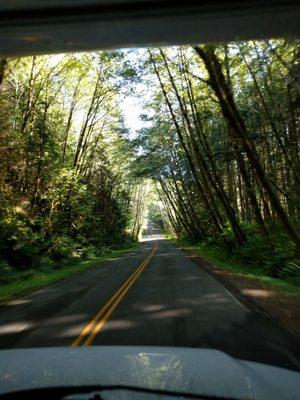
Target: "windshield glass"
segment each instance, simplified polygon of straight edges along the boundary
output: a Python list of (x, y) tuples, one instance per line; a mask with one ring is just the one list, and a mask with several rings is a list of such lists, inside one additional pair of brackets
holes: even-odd
[[(124, 370), (137, 375), (140, 367), (150, 386), (170, 370), (178, 371), (177, 383), (185, 366), (181, 358), (185, 348), (222, 350), (224, 358), (216, 358), (225, 375), (235, 371), (230, 357), (299, 371), (300, 367), (300, 306), (299, 171), (299, 135), (297, 121), (299, 109), (299, 44), (295, 39), (271, 39), (235, 41), (223, 43), (124, 49), (5, 58), (0, 60), (0, 345), (1, 349), (18, 349), (64, 347), (75, 351), (92, 346), (162, 346), (150, 357), (141, 347), (138, 367), (129, 361)], [(177, 357), (164, 357), (164, 348), (173, 346)], [(198, 374), (210, 365), (208, 361), (193, 368)], [(217, 365), (215, 353), (211, 353), (212, 369)], [(62, 375), (67, 368), (62, 358)]]

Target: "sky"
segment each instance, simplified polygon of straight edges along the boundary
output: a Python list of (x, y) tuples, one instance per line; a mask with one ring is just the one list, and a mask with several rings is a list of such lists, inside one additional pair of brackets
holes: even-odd
[(126, 127), (130, 130), (130, 134), (134, 136), (135, 132), (145, 126), (145, 122), (140, 120), (139, 115), (145, 113), (143, 106), (139, 101), (139, 99), (135, 96), (127, 96), (122, 103), (121, 106), (124, 116), (125, 123)]
[(133, 138), (136, 136), (136, 131), (144, 127), (151, 125), (151, 122), (143, 121), (139, 118), (141, 114), (148, 114), (149, 110), (145, 108), (145, 104), (149, 99), (151, 95), (151, 91), (144, 82), (139, 82), (135, 87), (134, 93), (125, 95), (126, 96), (120, 105), (124, 116), (124, 121), (126, 126), (130, 131), (130, 137)]
[[(144, 106), (145, 101), (149, 99), (150, 92), (145, 81), (142, 80), (138, 82), (135, 82), (133, 87), (131, 89), (131, 94), (128, 92), (125, 98), (121, 105), (121, 108), (123, 112), (126, 126), (130, 131), (130, 136), (133, 137), (135, 136), (135, 132), (140, 129), (147, 125), (147, 122), (141, 120), (140, 115), (147, 112)], [(138, 70), (140, 63), (145, 51), (144, 49), (124, 49), (123, 51), (126, 55), (127, 60), (129, 60)]]
[[(135, 137), (138, 130), (150, 124), (140, 120), (139, 115), (147, 113), (143, 106), (143, 101), (149, 99), (150, 92), (144, 82), (141, 82), (135, 85), (134, 91), (131, 95), (127, 94), (120, 105), (123, 112), (125, 125), (129, 129), (131, 138)], [(129, 49), (131, 50), (124, 49), (123, 51), (127, 53), (127, 57), (134, 63), (138, 63), (143, 49)], [(63, 58), (66, 54), (60, 54), (56, 55), (52, 55), (50, 58), (50, 65), (53, 66), (57, 65)], [(83, 112), (78, 111), (76, 116), (79, 121), (83, 116)]]

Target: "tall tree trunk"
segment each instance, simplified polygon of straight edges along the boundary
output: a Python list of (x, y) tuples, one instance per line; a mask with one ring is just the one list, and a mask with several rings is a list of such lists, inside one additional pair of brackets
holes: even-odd
[(77, 97), (79, 89), (80, 81), (81, 83), (81, 78), (80, 78), (74, 90), (70, 107), (67, 121), (64, 138), (63, 147), (62, 158), (62, 162), (64, 162), (65, 158), (66, 151), (68, 139), (69, 134), (75, 109)]
[(199, 193), (202, 198), (206, 208), (207, 209), (212, 220), (214, 226), (217, 232), (222, 233), (222, 228), (219, 224), (219, 222), (214, 213), (204, 191), (201, 183), (197, 174), (197, 172), (188, 149), (185, 143), (182, 133), (171, 104), (168, 97), (155, 62), (150, 51), (149, 50), (150, 57), (157, 77), (159, 82), (168, 108), (176, 130), (179, 140), (184, 151), (190, 168), (197, 187)]
[(300, 238), (298, 233), (292, 224), (287, 214), (282, 206), (278, 197), (274, 190), (272, 185), (261, 164), (254, 145), (249, 136), (245, 123), (238, 110), (231, 90), (226, 84), (226, 82), (221, 65), (215, 54), (213, 46), (208, 45), (203, 48), (197, 47), (194, 48), (196, 52), (206, 66), (210, 78), (209, 82), (217, 97), (224, 117), (228, 122), (231, 127), (237, 141), (241, 141), (242, 144), (254, 171), (256, 171), (257, 176), (261, 184), (266, 191), (272, 205), (288, 236), (294, 243), (296, 247), (296, 253), (298, 257), (300, 254)]
[(193, 150), (195, 153), (196, 159), (203, 171), (205, 171), (220, 201), (229, 220), (233, 230), (236, 239), (239, 244), (243, 244), (247, 238), (241, 228), (235, 212), (231, 206), (227, 195), (222, 186), (221, 179), (220, 181), (219, 176), (216, 172), (215, 168), (210, 169), (200, 151), (195, 138), (195, 134), (192, 128), (190, 119), (189, 119), (187, 111), (185, 108), (171, 73), (166, 59), (164, 53), (160, 49), (160, 53), (164, 61), (165, 66), (167, 70), (169, 78), (179, 104), (182, 115), (187, 125), (192, 146)]

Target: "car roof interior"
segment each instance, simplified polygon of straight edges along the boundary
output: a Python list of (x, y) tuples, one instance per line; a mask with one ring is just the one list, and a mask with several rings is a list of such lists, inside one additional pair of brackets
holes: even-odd
[(247, 1), (233, 0), (229, 1), (215, 0), (184, 1), (172, 0), (49, 0), (45, 1), (35, 0), (0, 1), (0, 54), (1, 58), (28, 55), (127, 47), (159, 46), (177, 44), (191, 44), (201, 42), (225, 42), (235, 40), (257, 39), (265, 37), (297, 37), (300, 24), (300, 1), (260, 0)]

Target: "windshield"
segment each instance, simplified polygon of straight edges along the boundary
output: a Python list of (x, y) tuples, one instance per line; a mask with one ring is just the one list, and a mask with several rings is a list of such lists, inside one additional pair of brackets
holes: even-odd
[[(156, 47), (107, 50), (1, 58), (0, 63), (0, 320), (0, 348), (6, 349), (67, 347), (74, 350), (94, 346), (155, 346), (179, 348), (214, 349), (241, 360), (252, 361), (296, 371), (300, 369), (299, 312), (300, 299), (299, 176), (299, 44), (297, 40), (284, 38)], [(140, 361), (149, 373), (149, 381), (157, 379), (157, 372), (142, 351)], [(176, 361), (163, 362), (160, 372), (176, 367)]]

